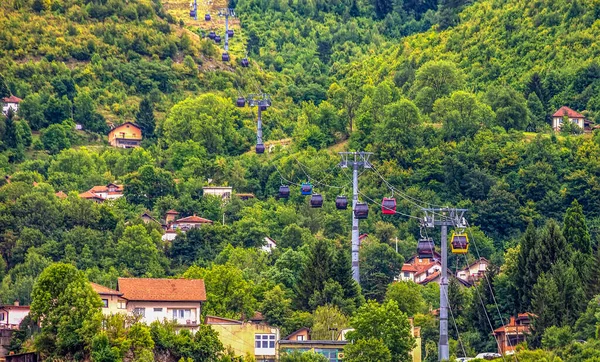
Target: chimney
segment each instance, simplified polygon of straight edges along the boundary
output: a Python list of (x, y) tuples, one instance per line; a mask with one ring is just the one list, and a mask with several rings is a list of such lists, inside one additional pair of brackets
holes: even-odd
[(14, 302), (14, 306), (20, 306), (20, 304), (19, 300), (15, 300)]
[(510, 317), (510, 321), (509, 325), (511, 326), (515, 326), (516, 324), (515, 318), (516, 317), (512, 316)]

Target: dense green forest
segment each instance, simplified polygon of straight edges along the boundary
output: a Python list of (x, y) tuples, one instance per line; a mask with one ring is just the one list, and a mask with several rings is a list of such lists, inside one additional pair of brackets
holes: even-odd
[[(208, 326), (194, 335), (174, 332), (172, 324), (147, 325), (116, 319), (103, 321), (94, 308), (100, 303), (85, 280), (114, 288), (119, 276), (203, 278), (208, 296), (204, 314), (244, 319), (258, 311), (284, 335), (302, 327), (311, 327), (313, 335), (328, 340), (330, 323), (356, 330), (346, 353), (348, 361), (361, 361), (361, 350), (373, 350), (372, 361), (409, 361), (408, 316), (421, 328), (423, 361), (437, 361), (438, 323), (431, 311), (439, 307), (439, 285), (395, 281), (404, 262), (416, 252), (422, 206), (439, 205), (468, 208), (470, 253), (449, 257), (452, 271), (483, 256), (491, 261), (486, 278), (470, 289), (452, 281), (449, 286), (451, 355), (472, 356), (498, 348), (491, 332), (519, 313), (534, 313), (532, 332), (514, 360), (523, 361), (595, 361), (599, 355), (600, 297), (600, 131), (585, 133), (575, 125), (552, 132), (549, 116), (565, 104), (600, 123), (599, 1), (451, 0), (229, 0), (239, 17), (229, 63), (220, 62), (222, 47), (205, 36), (211, 26), (189, 20), (187, 0), (10, 0), (0, 3), (0, 97), (14, 95), (23, 99), (18, 112), (0, 119), (0, 167), (4, 175), (0, 191), (0, 302), (32, 305), (32, 321), (27, 320), (11, 346), (14, 351), (35, 350), (55, 360), (152, 361), (157, 355), (183, 361), (241, 361), (226, 351)], [(373, 168), (360, 174), (360, 199), (370, 205), (369, 218), (360, 223), (360, 232), (369, 234), (360, 249), (361, 283), (353, 282), (350, 266), (351, 210), (337, 211), (333, 201), (338, 194), (351, 194), (350, 171), (338, 167), (340, 150), (369, 150)], [(179, 235), (171, 242), (162, 241), (162, 227), (139, 218), (146, 211), (160, 221), (169, 209), (214, 220), (214, 224)], [(269, 93), (273, 104), (263, 115), (265, 140), (273, 152), (254, 154), (256, 109), (235, 107), (235, 98), (258, 92)], [(129, 120), (141, 126), (144, 137), (141, 148), (127, 150), (108, 147), (107, 130)], [(78, 193), (112, 182), (124, 185), (124, 197), (99, 204), (79, 197)], [(202, 194), (203, 185), (229, 185), (238, 193), (253, 193), (256, 198), (223, 200)], [(66, 318), (43, 302), (52, 297), (68, 299), (85, 312)], [(311, 208), (297, 185), (309, 181), (326, 200), (322, 209)], [(397, 215), (382, 215), (380, 201), (391, 194), (399, 201)], [(260, 250), (267, 235), (278, 243), (271, 254)], [(291, 185), (290, 199), (276, 197), (281, 184)], [(318, 361), (319, 356), (287, 356), (289, 361)], [(247, 54), (252, 66), (243, 69), (239, 61)], [(439, 249), (439, 233), (428, 229)], [(368, 325), (396, 327), (372, 331)], [(35, 319), (48, 321), (38, 330)]]

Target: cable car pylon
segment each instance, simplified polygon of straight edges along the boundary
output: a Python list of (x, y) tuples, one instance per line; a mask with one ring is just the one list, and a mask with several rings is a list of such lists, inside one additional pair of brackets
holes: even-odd
[(339, 166), (343, 168), (352, 167), (353, 171), (353, 194), (352, 207), (353, 211), (352, 224), (352, 269), (353, 279), (360, 284), (359, 255), (360, 242), (359, 239), (359, 219), (365, 219), (368, 215), (368, 205), (363, 203), (358, 203), (358, 196), (359, 192), (358, 183), (358, 172), (359, 168), (370, 169), (371, 165), (368, 160), (372, 154), (371, 152), (366, 152), (358, 151), (356, 152), (338, 152), (342, 159), (342, 160)]
[(448, 325), (448, 276), (447, 272), (448, 256), (448, 226), (452, 226), (461, 229), (466, 228), (466, 221), (463, 215), (468, 211), (467, 209), (445, 208), (422, 208), (425, 215), (422, 225), (428, 228), (435, 228), (437, 225), (441, 227), (441, 259), (442, 268), (440, 278), (440, 311), (439, 315), (440, 325), (440, 334), (438, 348), (438, 361), (449, 360)]
[(218, 10), (218, 16), (225, 17), (225, 37), (224, 48), (225, 52), (222, 55), (222, 61), (230, 61), (230, 57), (228, 52), (229, 50), (229, 38), (233, 36), (233, 30), (229, 30), (229, 18), (232, 17), (232, 18), (236, 16), (235, 12), (233, 8), (222, 8)]
[(262, 112), (267, 110), (271, 105), (271, 98), (269, 94), (265, 93), (258, 94), (251, 94), (244, 98), (240, 96), (236, 101), (236, 105), (239, 107), (243, 107), (246, 105), (250, 107), (258, 107), (257, 118), (257, 138), (256, 145), (255, 149), (257, 154), (261, 154), (265, 152), (265, 147), (263, 142), (262, 123)]

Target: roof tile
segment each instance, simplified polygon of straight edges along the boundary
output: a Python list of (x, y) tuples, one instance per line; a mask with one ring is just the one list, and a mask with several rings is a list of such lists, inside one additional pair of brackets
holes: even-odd
[(193, 301), (195, 302), (206, 301), (206, 294), (204, 280), (200, 279), (166, 279), (144, 278), (118, 278), (118, 290), (123, 293), (123, 297), (129, 300), (138, 301)]

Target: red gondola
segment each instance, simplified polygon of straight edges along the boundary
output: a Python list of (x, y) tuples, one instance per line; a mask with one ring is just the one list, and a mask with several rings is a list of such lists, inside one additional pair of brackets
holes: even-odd
[(395, 198), (383, 198), (382, 205), (382, 213), (388, 215), (392, 215), (396, 213), (396, 207), (397, 207)]

